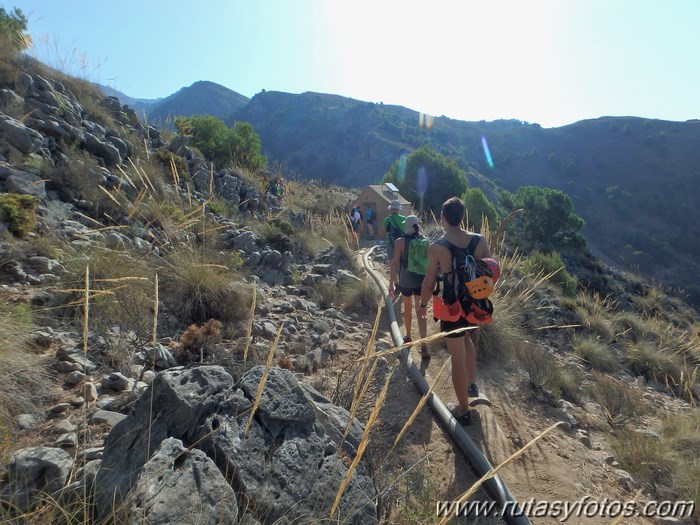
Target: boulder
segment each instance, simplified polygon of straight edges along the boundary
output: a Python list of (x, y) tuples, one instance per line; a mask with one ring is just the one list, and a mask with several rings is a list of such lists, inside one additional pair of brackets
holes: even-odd
[(8, 192), (31, 195), (40, 199), (46, 199), (46, 194), (45, 183), (42, 178), (34, 174), (18, 170), (17, 170), (6, 177), (5, 185)]
[(7, 467), (7, 482), (0, 495), (0, 500), (9, 502), (21, 509), (27, 509), (31, 503), (32, 499), (40, 493), (54, 494), (64, 487), (73, 466), (73, 460), (69, 454), (61, 449), (49, 447), (30, 447), (18, 451), (14, 453)]
[(122, 159), (118, 149), (110, 143), (101, 140), (91, 133), (85, 133), (83, 138), (82, 145), (88, 152), (98, 157), (102, 158), (107, 166), (116, 166), (122, 164)]
[(145, 465), (132, 492), (129, 515), (135, 517), (148, 516), (148, 523), (154, 525), (189, 525), (193, 523), (216, 525), (223, 523), (236, 523), (238, 512), (236, 495), (213, 461), (203, 452), (195, 448), (187, 449), (180, 440), (171, 437), (163, 440), (155, 453)]
[(36, 152), (42, 147), (43, 141), (42, 135), (36, 131), (26, 126), (21, 122), (6, 115), (0, 114), (0, 134), (6, 142), (24, 154), (30, 154)]
[[(135, 404), (129, 416), (113, 428), (105, 442), (103, 458), (95, 483), (97, 507), (104, 518), (124, 502), (140, 501), (138, 511), (159, 509), (154, 523), (192, 523), (191, 515), (172, 513), (173, 508), (212, 508), (233, 514), (216, 515), (221, 522), (236, 522), (235, 501), (225, 485), (233, 484), (263, 523), (297, 523), (315, 516), (322, 520), (327, 517), (339, 486), (347, 475), (348, 467), (336, 450), (340, 444), (347, 455), (354, 455), (362, 435), (361, 425), (353, 423), (347, 440), (343, 441), (343, 431), (349, 420), (349, 412), (333, 405), (310, 387), (302, 386), (290, 370), (270, 368), (254, 419), (248, 420), (265, 368), (260, 366), (248, 370), (238, 383), (220, 366), (202, 366), (190, 369), (174, 368), (158, 374), (150, 387)], [(336, 517), (342, 524), (377, 524), (374, 488), (361, 462), (353, 474), (341, 500)], [(150, 485), (143, 485), (141, 480), (149, 480)]]

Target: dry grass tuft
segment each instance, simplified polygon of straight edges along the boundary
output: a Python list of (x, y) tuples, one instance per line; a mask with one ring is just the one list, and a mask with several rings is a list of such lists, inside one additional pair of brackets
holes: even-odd
[(612, 426), (617, 426), (644, 413), (645, 409), (645, 404), (639, 391), (629, 387), (621, 381), (597, 372), (593, 372), (591, 385), (589, 391), (594, 400), (601, 405), (605, 413), (608, 423)]
[(347, 285), (342, 288), (340, 294), (340, 299), (344, 310), (360, 313), (367, 313), (375, 310), (379, 302), (379, 294), (375, 285), (371, 278), (366, 277), (355, 285)]
[(623, 429), (616, 432), (611, 436), (610, 441), (615, 457), (624, 469), (637, 478), (653, 485), (658, 484), (670, 485), (672, 468), (672, 461), (668, 450), (663, 442), (659, 437), (652, 434), (629, 429)]
[(330, 308), (336, 304), (340, 295), (339, 289), (335, 279), (327, 278), (323, 278), (314, 284), (314, 296), (320, 307), (325, 309)]
[(624, 348), (625, 352), (625, 357), (628, 367), (636, 374), (645, 377), (646, 379), (655, 381), (672, 386), (678, 384), (682, 372), (683, 362), (676, 354), (671, 353), (658, 343), (656, 344), (643, 340), (638, 342), (626, 344)]
[(526, 373), (529, 383), (532, 388), (542, 388), (553, 382), (556, 377), (556, 365), (553, 358), (545, 348), (526, 342), (522, 342), (516, 348), (516, 358), (522, 369)]
[(224, 333), (229, 334), (234, 332), (237, 324), (246, 318), (250, 303), (250, 293), (247, 286), (242, 286), (238, 275), (227, 266), (208, 262), (192, 249), (182, 248), (166, 257), (167, 271), (163, 272), (161, 296), (164, 304), (168, 306), (169, 311), (176, 316), (184, 324), (200, 324), (214, 318), (222, 322), (224, 326)]
[(13, 297), (3, 294), (0, 297), (0, 375), (3, 379), (0, 383), (0, 458), (5, 458), (16, 446), (16, 442), (13, 438), (15, 431), (15, 416), (21, 413), (35, 413), (38, 407), (49, 401), (50, 393), (46, 386), (48, 379), (43, 371), (45, 368), (40, 355), (32, 349), (29, 335), (32, 329), (32, 312), (29, 306), (22, 302), (16, 302)]
[(576, 355), (582, 359), (593, 368), (600, 371), (609, 372), (615, 371), (620, 368), (620, 364), (615, 356), (611, 347), (597, 337), (585, 336), (575, 336), (572, 340), (572, 347)]

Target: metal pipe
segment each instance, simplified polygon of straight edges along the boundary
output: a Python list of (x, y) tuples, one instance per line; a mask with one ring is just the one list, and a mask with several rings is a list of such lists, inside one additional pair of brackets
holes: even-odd
[[(475, 474), (480, 478), (494, 468), (477, 445), (471, 439), (461, 426), (455, 419), (434, 391), (428, 398), (428, 404), (447, 430), (451, 437), (463, 453)], [(515, 500), (499, 476), (495, 476), (484, 483), (485, 488), (490, 495), (500, 506), (504, 510), (503, 517), (509, 525), (531, 525), (529, 519), (524, 514)], [(390, 320), (390, 329), (393, 340), (396, 346), (403, 344), (403, 339), (397, 322), (393, 304), (389, 296), (389, 292), (383, 280), (377, 271), (370, 265), (369, 256), (377, 246), (374, 246), (366, 252), (363, 258), (363, 263), (366, 270), (376, 282), (382, 293)], [(429, 389), (429, 385), (412, 359), (408, 348), (403, 348), (401, 352), (401, 359), (405, 362), (411, 378), (421, 394), (425, 395)]]

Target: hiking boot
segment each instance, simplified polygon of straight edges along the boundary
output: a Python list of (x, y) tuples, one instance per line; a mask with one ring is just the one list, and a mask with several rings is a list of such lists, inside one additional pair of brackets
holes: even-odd
[(412, 338), (408, 336), (404, 336), (403, 338), (403, 342), (404, 344), (412, 342)]
[(470, 425), (472, 418), (471, 411), (467, 409), (468, 410), (462, 410), (458, 404), (448, 403), (446, 406), (450, 412), (453, 417), (462, 425)]
[(425, 360), (429, 360), (431, 359), (431, 355), (427, 346), (428, 345), (422, 344), (421, 346), (421, 350), (420, 354), (422, 359)]

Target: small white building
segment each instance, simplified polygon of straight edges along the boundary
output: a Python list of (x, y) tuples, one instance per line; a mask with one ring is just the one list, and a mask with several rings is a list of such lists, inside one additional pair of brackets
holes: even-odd
[[(360, 205), (363, 215), (365, 214), (367, 209), (371, 208), (375, 213), (377, 218), (376, 223), (377, 227), (380, 228), (384, 220), (390, 213), (388, 209), (389, 204), (394, 200), (398, 200), (401, 204), (400, 214), (405, 216), (413, 214), (412, 204), (399, 194), (399, 192), (395, 185), (391, 183), (384, 183), (380, 184), (367, 186), (358, 196), (354, 202)], [(376, 234), (380, 234), (378, 228)]]

